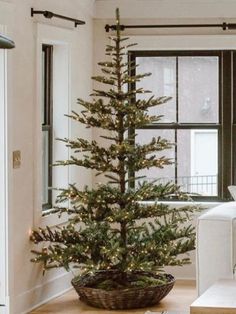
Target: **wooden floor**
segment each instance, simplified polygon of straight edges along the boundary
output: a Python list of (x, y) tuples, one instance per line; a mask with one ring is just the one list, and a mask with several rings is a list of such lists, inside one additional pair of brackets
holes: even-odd
[(179, 314), (189, 314), (189, 309), (191, 304), (197, 297), (195, 282), (193, 281), (178, 281), (173, 289), (170, 293), (159, 305), (145, 309), (140, 309), (121, 311), (109, 311), (101, 309), (92, 308), (80, 302), (74, 290), (73, 290), (57, 298), (37, 309), (29, 313), (32, 314), (59, 313), (68, 314), (126, 314), (130, 313), (143, 314), (148, 310), (152, 311), (156, 311), (167, 310), (174, 311)]

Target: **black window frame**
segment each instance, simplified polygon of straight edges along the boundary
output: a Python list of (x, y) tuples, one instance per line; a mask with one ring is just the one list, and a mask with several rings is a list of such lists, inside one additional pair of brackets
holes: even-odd
[(48, 202), (42, 205), (43, 212), (44, 211), (52, 208), (52, 188), (51, 190), (53, 179), (53, 171), (52, 167), (53, 159), (53, 45), (46, 44), (42, 44), (42, 52), (44, 55), (44, 64), (42, 65), (44, 69), (43, 90), (43, 107), (42, 128), (42, 132), (48, 132), (48, 170), (47, 168), (48, 174), (48, 183), (47, 198)]
[[(227, 186), (236, 184), (236, 50), (230, 50), (170, 50), (159, 51), (147, 50), (136, 50), (134, 51), (128, 51), (128, 58), (133, 67), (129, 70), (131, 75), (136, 75), (136, 57), (176, 57), (187, 56), (191, 57), (216, 56), (219, 58), (219, 123), (170, 123), (159, 123), (146, 126), (140, 129), (204, 129), (218, 129), (218, 196), (194, 196), (193, 199), (200, 201), (225, 201), (231, 199)], [(135, 83), (131, 83), (128, 88), (135, 88)], [(130, 173), (131, 178), (135, 176), (135, 173)], [(130, 134), (134, 134), (135, 130), (130, 130)]]

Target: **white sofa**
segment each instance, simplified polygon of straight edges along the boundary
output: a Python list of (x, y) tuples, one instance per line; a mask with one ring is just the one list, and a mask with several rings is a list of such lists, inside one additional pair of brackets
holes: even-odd
[(213, 208), (198, 218), (197, 225), (197, 252), (196, 256), (197, 260), (197, 280), (198, 294), (200, 295), (220, 278), (233, 278), (233, 269), (236, 262), (236, 202), (227, 202)]

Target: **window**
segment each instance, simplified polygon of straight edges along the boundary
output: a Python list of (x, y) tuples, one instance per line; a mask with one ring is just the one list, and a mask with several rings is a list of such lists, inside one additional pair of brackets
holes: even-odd
[[(184, 190), (202, 195), (217, 195), (217, 183), (218, 163), (217, 159), (218, 153), (218, 134), (217, 130), (208, 130), (198, 129), (196, 130), (191, 130), (191, 135), (190, 139), (191, 147), (190, 160), (191, 166), (190, 177), (185, 183)], [(206, 159), (206, 152), (208, 152), (208, 155)]]
[[(161, 136), (176, 144), (173, 149), (158, 153), (172, 159), (175, 163), (162, 169), (152, 169), (140, 171), (136, 176), (146, 176), (145, 180), (159, 179), (164, 183), (170, 180), (181, 186), (184, 191), (195, 194), (196, 199), (221, 200), (229, 198), (227, 186), (236, 183), (235, 164), (235, 155), (236, 149), (234, 132), (235, 128), (235, 81), (233, 77), (236, 73), (236, 51), (132, 51), (129, 58), (140, 66), (133, 70), (133, 74), (152, 72), (152, 75), (137, 83), (137, 88), (141, 86), (152, 91), (155, 96), (169, 96), (173, 97), (168, 103), (161, 106), (149, 109), (149, 114), (163, 115), (162, 121), (136, 130), (136, 141), (140, 143), (149, 142), (153, 136)], [(149, 97), (148, 93), (137, 97)]]
[(76, 33), (72, 30), (37, 23), (36, 68), (37, 106), (35, 112), (35, 141), (34, 158), (35, 162), (34, 199), (34, 225), (42, 227), (50, 226), (60, 224), (68, 218), (65, 214), (59, 219), (57, 214), (54, 214), (53, 209), (57, 195), (61, 192), (55, 189), (68, 187), (69, 181), (71, 174), (68, 167), (53, 167), (57, 160), (67, 160), (70, 155), (69, 150), (62, 141), (55, 140), (61, 137), (61, 139), (70, 137), (71, 131), (71, 126), (65, 114), (69, 114), (71, 111), (71, 96), (72, 87), (75, 88), (71, 79), (72, 75), (71, 63), (76, 63), (76, 56), (72, 52), (77, 50)]
[(52, 207), (52, 191), (50, 188), (52, 185), (52, 167), (53, 145), (53, 96), (52, 89), (53, 57), (53, 46), (43, 44), (42, 47), (42, 116), (42, 141), (43, 145), (42, 160), (42, 192), (43, 208), (44, 210), (48, 209)]

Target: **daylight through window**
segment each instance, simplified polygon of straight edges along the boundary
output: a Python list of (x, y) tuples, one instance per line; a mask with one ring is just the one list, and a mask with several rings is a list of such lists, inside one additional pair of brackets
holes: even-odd
[[(159, 153), (172, 159), (174, 163), (162, 169), (154, 168), (138, 172), (135, 176), (146, 176), (145, 180), (152, 181), (158, 178), (161, 183), (172, 181), (181, 186), (182, 190), (194, 194), (196, 198), (223, 199), (228, 198), (227, 186), (235, 182), (234, 166), (234, 160), (231, 146), (235, 149), (233, 129), (234, 128), (233, 113), (234, 106), (233, 83), (235, 52), (227, 51), (203, 51), (179, 52), (136, 51), (130, 53), (130, 58), (139, 66), (132, 72), (138, 74), (151, 72), (152, 75), (137, 83), (137, 88), (142, 86), (147, 90), (151, 90), (155, 96), (172, 96), (171, 100), (166, 104), (149, 109), (149, 114), (164, 115), (160, 122), (136, 130), (136, 142), (143, 144), (150, 141), (152, 137), (161, 136), (176, 144), (172, 149)], [(151, 97), (149, 94), (142, 94), (139, 98)]]

